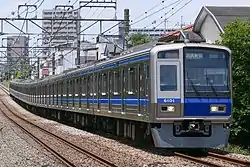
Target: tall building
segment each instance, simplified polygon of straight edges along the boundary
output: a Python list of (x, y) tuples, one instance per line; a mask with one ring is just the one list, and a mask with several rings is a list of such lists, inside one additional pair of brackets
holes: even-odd
[[(42, 32), (43, 46), (56, 46), (62, 44), (60, 45), (67, 46), (76, 46), (77, 38), (78, 38), (77, 34), (80, 30), (80, 22), (73, 21), (74, 18), (75, 19), (80, 18), (80, 14), (79, 10), (70, 10), (63, 8), (58, 8), (54, 9), (44, 9), (42, 15), (43, 19), (71, 19), (73, 20), (43, 20), (42, 22), (42, 26), (44, 30)], [(52, 71), (52, 65), (51, 67), (52, 61), (50, 57), (49, 59), (48, 54), (51, 57), (51, 53), (56, 51), (55, 50), (51, 48), (52, 49), (44, 49), (43, 55), (40, 60), (40, 67), (41, 75), (39, 76), (46, 76), (51, 75)], [(66, 52), (67, 50), (62, 48), (59, 49)]]
[(23, 65), (28, 63), (28, 59), (27, 58), (29, 53), (28, 52), (29, 41), (28, 37), (24, 36), (9, 36), (11, 37), (7, 37), (7, 66), (10, 66), (12, 70), (15, 67), (16, 70), (22, 70), (23, 66)]
[[(69, 42), (71, 43), (77, 39), (77, 29), (80, 30), (80, 24), (77, 24), (76, 21), (62, 20), (43, 20), (42, 25), (43, 29), (44, 27), (43, 34), (43, 44), (45, 45), (50, 43), (50, 41), (52, 45), (60, 44)], [(57, 19), (61, 18), (72, 19), (80, 18), (80, 12), (77, 10), (70, 10), (62, 9), (58, 8), (60, 9), (49, 9), (43, 10), (43, 14), (42, 15), (43, 19)], [(51, 33), (52, 35), (52, 41), (51, 38)]]

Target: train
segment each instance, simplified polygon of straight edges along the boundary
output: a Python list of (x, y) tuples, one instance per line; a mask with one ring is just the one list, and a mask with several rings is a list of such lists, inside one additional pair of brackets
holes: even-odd
[(209, 44), (203, 41), (193, 41), (190, 39), (185, 41), (163, 42), (155, 42), (131, 48), (116, 56), (100, 61), (89, 63), (83, 67), (57, 75), (35, 80), (12, 80), (10, 83), (10, 93), (11, 97), (26, 105), (30, 110), (34, 112), (51, 116), (57, 120), (77, 124), (83, 127), (90, 127), (111, 132), (116, 135), (128, 138), (134, 140), (143, 141), (150, 137), (155, 148), (211, 148), (226, 147), (229, 139), (232, 108), (232, 73), (231, 52), (229, 48), (222, 46), (213, 44)]

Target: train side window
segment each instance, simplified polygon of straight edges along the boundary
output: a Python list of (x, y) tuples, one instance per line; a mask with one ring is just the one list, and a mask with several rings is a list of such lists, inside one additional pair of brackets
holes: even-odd
[(150, 71), (149, 62), (148, 62), (144, 64), (144, 68), (146, 72), (145, 87), (146, 87), (145, 90), (145, 94), (147, 98), (148, 96), (149, 88), (149, 84), (150, 80), (149, 79), (150, 75), (149, 77)]
[(87, 79), (88, 78), (84, 77), (82, 79), (82, 88), (81, 86), (82, 90), (81, 93), (82, 91), (82, 96), (85, 97), (87, 93)]
[(68, 95), (72, 96), (73, 90), (73, 86), (72, 88), (73, 84), (73, 81), (71, 80), (69, 80), (68, 89), (69, 93), (68, 91)]
[(51, 84), (50, 87), (50, 96), (54, 95), (53, 94), (53, 85), (55, 84)]
[(50, 94), (50, 89), (49, 84), (48, 82), (46, 88), (47, 88), (46, 92), (47, 90), (46, 96), (47, 94), (47, 98)]
[(108, 88), (107, 90), (108, 87), (108, 77), (107, 73), (103, 73), (102, 75), (102, 79), (101, 92), (102, 95), (106, 95), (107, 93)]
[(75, 89), (74, 95), (75, 94), (79, 94), (79, 79), (77, 79), (79, 78), (75, 79), (75, 87), (74, 85)]
[(53, 94), (53, 98), (57, 93), (57, 82), (58, 81), (54, 82), (54, 85), (53, 92), (54, 90)]
[(161, 65), (160, 68), (160, 91), (176, 91), (177, 89), (177, 66), (175, 65)]
[(128, 81), (127, 79), (128, 85), (127, 83), (128, 89), (128, 94), (135, 94), (137, 91), (137, 68), (136, 69), (137, 65), (136, 67), (129, 67), (128, 70)]
[(147, 78), (147, 70), (146, 72), (147, 68), (146, 70), (145, 65), (143, 62), (141, 65), (140, 63), (139, 70), (139, 80), (140, 86), (139, 91), (140, 89), (140, 94), (141, 98), (145, 97), (146, 95), (146, 82), (145, 82)]
[(116, 70), (114, 71), (112, 77), (113, 75), (113, 86), (112, 84), (113, 90), (113, 94), (116, 95), (120, 94), (120, 86), (121, 88), (120, 83), (121, 81), (120, 70)]
[[(71, 91), (71, 95), (72, 94), (76, 93), (75, 92), (75, 80), (73, 78), (71, 81), (71, 85), (70, 85), (72, 93)], [(74, 95), (72, 95), (72, 96), (73, 96)]]
[(92, 75), (89, 75), (88, 78), (87, 86), (88, 84), (87, 89), (89, 95), (92, 96), (93, 90), (93, 79)]
[(63, 95), (66, 95), (67, 93), (67, 81), (66, 79), (63, 83)]
[(97, 94), (97, 88), (98, 90), (97, 86), (98, 88), (98, 83), (97, 74), (94, 74), (93, 83), (93, 92), (95, 97)]

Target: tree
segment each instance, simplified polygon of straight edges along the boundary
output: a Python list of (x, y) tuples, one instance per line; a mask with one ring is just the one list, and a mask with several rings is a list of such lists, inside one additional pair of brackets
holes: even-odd
[(234, 144), (238, 144), (249, 147), (250, 143), (248, 140), (250, 137), (250, 78), (250, 21), (245, 22), (241, 22), (237, 19), (235, 22), (231, 23), (225, 27), (225, 33), (220, 35), (222, 39), (219, 43), (222, 45), (229, 47), (232, 51), (232, 66), (233, 72), (232, 70), (233, 82), (233, 115), (234, 121), (232, 125), (232, 130), (230, 138), (230, 141), (234, 143)]
[(128, 42), (133, 46), (135, 46), (150, 42), (150, 39), (148, 35), (147, 34), (135, 33), (137, 34), (133, 34), (128, 38)]

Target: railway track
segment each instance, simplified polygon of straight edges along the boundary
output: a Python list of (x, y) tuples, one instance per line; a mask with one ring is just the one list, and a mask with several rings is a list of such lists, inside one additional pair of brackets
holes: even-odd
[(207, 154), (205, 158), (198, 157), (190, 155), (188, 155), (184, 153), (175, 152), (174, 154), (179, 157), (201, 164), (213, 167), (226, 167), (231, 166), (248, 167), (250, 166), (250, 162), (242, 160), (229, 157), (228, 157), (224, 155), (219, 154), (211, 152), (207, 152)]
[[(208, 152), (207, 152), (205, 157), (200, 157), (194, 156), (187, 154), (178, 152), (174, 152), (174, 154), (178, 157), (204, 165), (215, 167), (234, 166), (238, 166), (243, 167), (250, 166), (250, 162), (225, 156), (225, 155), (213, 152), (214, 151), (210, 151)], [(87, 155), (92, 159), (94, 159), (102, 164), (106, 166), (116, 166), (116, 165), (95, 155), (88, 151), (84, 149), (79, 147), (72, 143), (36, 125), (17, 115), (2, 101), (0, 101), (5, 107), (10, 112), (17, 117), (22, 120), (44, 132), (54, 137), (68, 145), (72, 147), (83, 154)], [(36, 141), (42, 145), (48, 150), (51, 152), (59, 159), (68, 166), (76, 166), (59, 154), (30, 133), (30, 132), (25, 129), (19, 125), (13, 120), (11, 121), (14, 123), (22, 129), (28, 134)], [(7, 94), (8, 94), (8, 90), (0, 84), (0, 88)], [(7, 118), (9, 116), (4, 113), (5, 114)], [(0, 109), (3, 112), (1, 108)]]
[(2, 89), (8, 96), (9, 92), (8, 89), (4, 86), (1, 84), (0, 85), (0, 89)]
[(36, 128), (43, 132), (44, 133), (52, 137), (70, 147), (78, 152), (103, 165), (109, 167), (117, 167), (117, 165), (113, 164), (113, 163), (94, 154), (85, 149), (82, 148), (58, 136), (40, 127), (25, 119), (18, 115), (14, 112), (5, 104), (3, 100), (0, 100), (0, 105), (4, 106), (4, 107), (8, 112), (12, 114), (12, 116), (9, 116), (6, 111), (4, 111), (3, 107), (0, 107), (0, 111), (12, 122), (19, 127), (33, 139), (60, 160), (67, 166), (72, 167), (77, 167), (73, 163), (64, 156), (59, 153), (54, 149), (50, 146), (34, 135), (29, 131), (21, 125), (14, 118), (13, 120), (13, 116), (23, 121), (31, 126)]

